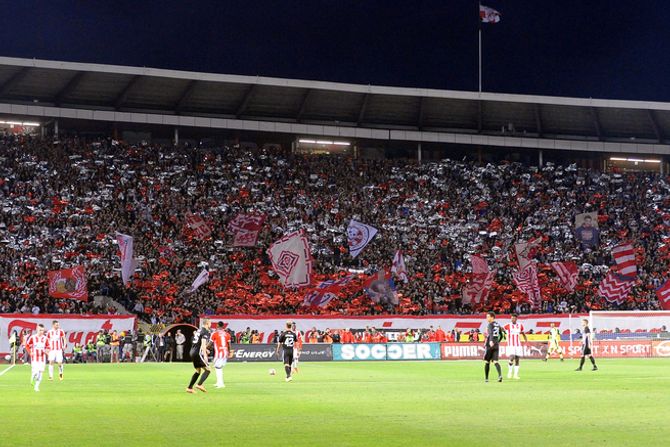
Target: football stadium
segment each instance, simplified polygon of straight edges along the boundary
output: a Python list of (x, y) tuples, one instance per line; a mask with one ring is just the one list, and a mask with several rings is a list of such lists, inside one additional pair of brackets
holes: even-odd
[[(39, 59), (15, 51), (0, 62), (0, 446), (128, 446), (232, 445), (237, 446), (539, 446), (661, 446), (670, 438), (670, 91), (624, 99), (488, 90), (487, 79), (506, 74), (486, 64), (487, 41), (505, 38), (505, 2), (492, 1), (466, 8), (476, 62), (470, 84), (423, 86), (408, 78), (387, 86), (388, 75), (370, 69), (379, 81), (364, 84), (344, 71), (312, 81), (306, 75), (225, 74), (197, 56), (197, 36), (172, 52), (195, 52), (190, 70), (153, 54), (168, 36), (135, 40), (151, 50), (157, 69), (91, 53), (85, 62), (49, 42), (51, 22), (44, 18)], [(378, 20), (430, 23), (430, 8), (421, 2), (387, 10)], [(72, 26), (106, 28), (110, 16), (140, 15), (123, 10), (98, 15), (94, 7)], [(111, 55), (138, 51), (102, 33), (89, 37)], [(254, 40), (267, 56), (296, 57), (288, 43)], [(323, 33), (305, 23), (286, 38), (324, 42)], [(567, 91), (580, 81), (557, 70), (555, 84)], [(186, 26), (190, 33), (212, 20), (203, 1), (201, 23)], [(510, 2), (510, 26), (518, 24), (519, 2)], [(458, 47), (459, 39), (448, 33), (442, 46)], [(639, 72), (623, 89), (638, 92)], [(338, 12), (359, 11), (362, 6), (346, 5)], [(460, 11), (456, 6), (440, 6), (440, 13)], [(355, 45), (367, 46), (365, 35), (355, 38)], [(343, 36), (335, 46), (350, 52)], [(540, 67), (543, 56), (525, 62)], [(409, 57), (398, 42), (398, 57)], [(627, 54), (627, 45), (609, 50)], [(430, 57), (428, 47), (414, 57)]]

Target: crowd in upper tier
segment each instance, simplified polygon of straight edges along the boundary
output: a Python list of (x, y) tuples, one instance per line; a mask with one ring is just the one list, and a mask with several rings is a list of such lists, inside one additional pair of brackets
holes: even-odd
[[(130, 146), (107, 138), (91, 142), (67, 137), (57, 142), (7, 135), (0, 138), (0, 312), (95, 313), (116, 311), (96, 304), (93, 295), (110, 296), (143, 319), (156, 322), (191, 321), (200, 314), (417, 314), (470, 313), (491, 309), (500, 312), (530, 313), (527, 297), (513, 285), (511, 272), (517, 268), (512, 246), (517, 241), (543, 237), (537, 253), (543, 312), (583, 312), (592, 309), (658, 309), (655, 289), (664, 281), (670, 257), (670, 199), (668, 179), (652, 173), (606, 173), (548, 164), (541, 168), (511, 163), (484, 166), (451, 160), (421, 163), (407, 160), (368, 160), (337, 156), (302, 156), (279, 151), (245, 150), (230, 146), (213, 149), (186, 147)], [(362, 278), (350, 282), (339, 296), (322, 309), (302, 305), (308, 288), (285, 290), (272, 270), (265, 250), (284, 233), (301, 228), (307, 232), (314, 260), (313, 284), (354, 271), (361, 277), (391, 265), (395, 250), (403, 250), (410, 282), (396, 281), (399, 305), (390, 307), (373, 302), (361, 288)], [(610, 247), (624, 239), (635, 242), (639, 276), (635, 287), (624, 304), (613, 306), (597, 295), (597, 286), (611, 264)], [(91, 299), (87, 302), (49, 298), (47, 291), (47, 271), (84, 265)], [(470, 276), (469, 254), (481, 254), (498, 273), (487, 302), (462, 304), (462, 288)], [(255, 248), (234, 248), (227, 223), (240, 212), (261, 212), (268, 216)], [(140, 264), (130, 285), (122, 286), (116, 231), (132, 235)], [(355, 260), (347, 253), (346, 228), (352, 218), (378, 228), (380, 232)], [(597, 210), (601, 238), (595, 248), (583, 248), (575, 238), (574, 216)], [(579, 284), (572, 294), (563, 289), (548, 264), (553, 261), (575, 261), (580, 268)], [(188, 212), (202, 215), (213, 230), (211, 239), (201, 240), (183, 223)], [(186, 291), (205, 264), (211, 271), (209, 282), (192, 294)]]

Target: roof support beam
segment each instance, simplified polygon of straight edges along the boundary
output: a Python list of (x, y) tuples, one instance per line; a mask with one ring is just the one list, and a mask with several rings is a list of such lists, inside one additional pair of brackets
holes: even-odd
[(543, 125), (541, 115), (541, 108), (539, 104), (536, 104), (534, 108), (535, 117), (537, 134), (540, 137), (542, 137), (544, 133), (543, 130)]
[(125, 103), (131, 90), (137, 83), (141, 76), (139, 75), (134, 75), (129, 81), (117, 97), (114, 102), (116, 110), (119, 110), (121, 106)]
[(312, 89), (307, 89), (304, 95), (303, 96), (299, 110), (296, 117), (296, 121), (300, 122), (304, 113), (307, 102), (311, 93), (312, 93)]
[(78, 86), (85, 74), (84, 70), (75, 73), (61, 90), (54, 97), (53, 101), (56, 106), (60, 106), (62, 103), (64, 98), (68, 96)]
[(593, 119), (594, 129), (599, 140), (603, 140), (602, 129), (597, 110), (595, 107), (591, 107), (591, 114)]
[(419, 104), (417, 118), (417, 127), (420, 131), (423, 127), (424, 112), (425, 104), (425, 98), (420, 96), (419, 100)]
[(6, 81), (0, 86), (0, 96), (6, 96), (16, 84), (23, 80), (30, 70), (30, 67), (24, 67), (15, 73)]
[(182, 110), (184, 105), (191, 97), (194, 91), (197, 84), (197, 80), (191, 80), (187, 85), (181, 93), (179, 97), (174, 106), (176, 113)]
[(256, 84), (251, 84), (247, 90), (242, 100), (237, 108), (235, 115), (238, 118), (244, 113), (253, 95), (256, 88)]
[(648, 114), (648, 117), (650, 121), (650, 123), (654, 131), (658, 143), (662, 143), (663, 139), (663, 134), (657, 120), (656, 115), (654, 111), (650, 109), (647, 110)]
[(477, 109), (478, 107), (477, 116), (477, 132), (481, 134), (483, 130), (483, 110), (482, 101), (480, 100), (478, 101), (477, 102)]
[(369, 101), (369, 94), (365, 93), (359, 109), (357, 124), (360, 125), (363, 121)]

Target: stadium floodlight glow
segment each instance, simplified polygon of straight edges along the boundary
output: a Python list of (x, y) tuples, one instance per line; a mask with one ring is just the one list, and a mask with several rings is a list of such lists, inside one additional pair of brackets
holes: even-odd
[(642, 159), (627, 159), (627, 161), (632, 162), (636, 162), (636, 163), (640, 162), (644, 162), (644, 160)]
[(18, 125), (20, 126), (24, 124), (22, 122), (12, 121), (7, 121), (6, 124), (13, 125)]
[(325, 145), (332, 145), (333, 143), (333, 141), (325, 140), (318, 140), (317, 139), (316, 144)]
[(23, 125), (26, 126), (39, 127), (40, 125), (40, 123), (34, 122), (23, 122)]
[(299, 141), (297, 142), (304, 144), (316, 144), (316, 142), (315, 140), (305, 139), (299, 139)]
[(610, 160), (613, 161), (625, 161), (629, 160), (627, 158), (615, 157), (610, 157)]
[(350, 146), (351, 144), (350, 142), (340, 141), (336, 141), (332, 144), (342, 146)]
[(645, 159), (644, 162), (649, 163), (661, 163), (661, 160), (653, 159)]

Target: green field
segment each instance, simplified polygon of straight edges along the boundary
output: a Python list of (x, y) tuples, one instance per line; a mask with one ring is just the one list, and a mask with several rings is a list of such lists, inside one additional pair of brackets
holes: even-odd
[[(302, 363), (302, 370), (292, 383), (284, 383), (281, 365), (264, 363), (230, 364), (225, 368), (226, 389), (213, 389), (214, 375), (209, 378), (209, 394), (189, 395), (184, 390), (192, 370), (188, 364), (67, 365), (65, 382), (43, 382), (40, 393), (35, 393), (29, 384), (30, 368), (20, 364), (0, 377), (0, 446), (193, 446), (199, 444), (247, 446), (463, 446), (475, 445), (530, 446), (596, 445), (665, 446), (670, 442), (670, 361), (661, 359), (599, 360), (600, 371), (575, 372), (576, 361), (550, 362), (529, 361), (522, 363), (521, 380), (484, 383), (481, 361), (417, 362)], [(277, 368), (278, 376), (269, 376), (269, 367)]]

